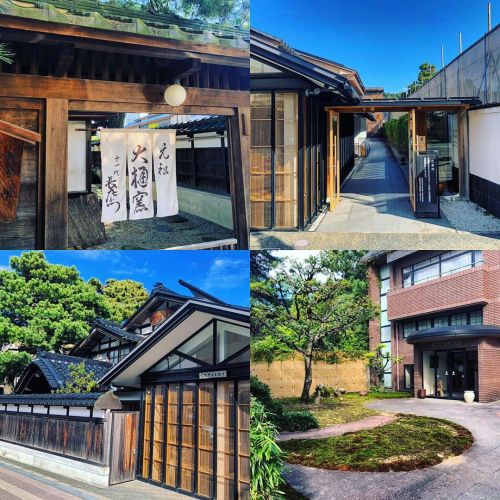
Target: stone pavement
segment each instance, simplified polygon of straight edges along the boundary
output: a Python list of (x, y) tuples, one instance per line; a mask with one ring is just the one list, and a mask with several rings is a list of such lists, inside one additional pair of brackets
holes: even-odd
[(368, 498), (378, 500), (399, 499), (455, 499), (500, 500), (500, 402), (484, 404), (475, 403), (468, 405), (460, 401), (404, 399), (392, 400), (382, 400), (369, 404), (371, 408), (389, 412), (411, 414), (448, 419), (469, 429), (474, 436), (475, 441), (472, 447), (462, 455), (447, 460), (436, 466), (416, 471), (379, 473), (331, 471), (293, 465), (288, 465), (284, 476), (292, 486), (312, 500), (355, 500)]
[(373, 416), (364, 418), (354, 422), (329, 426), (319, 429), (312, 429), (302, 432), (281, 432), (276, 440), (283, 441), (303, 439), (318, 439), (335, 436), (339, 436), (346, 433), (370, 429), (385, 425), (393, 421), (395, 417), (390, 415), (381, 415), (379, 416)]
[(99, 488), (43, 471), (2, 458), (0, 462), (0, 500), (75, 500), (79, 499), (90, 500), (104, 500), (108, 499), (135, 500), (139, 498), (155, 500), (182, 500), (188, 497), (145, 483), (137, 481), (133, 481), (112, 486), (108, 488)]
[(396, 161), (384, 139), (370, 138), (370, 154), (356, 166), (352, 175), (341, 190), (341, 201), (332, 212), (328, 212), (315, 231), (321, 232), (342, 233), (372, 232), (383, 233), (454, 233), (455, 231), (445, 217), (428, 219), (417, 219), (413, 213), (408, 194), (408, 185), (400, 167)]

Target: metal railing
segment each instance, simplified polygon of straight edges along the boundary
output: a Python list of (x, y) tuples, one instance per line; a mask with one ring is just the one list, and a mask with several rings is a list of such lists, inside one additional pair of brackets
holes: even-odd
[(236, 238), (229, 238), (229, 239), (198, 243), (187, 245), (168, 248), (164, 250), (233, 250), (237, 249), (238, 242)]

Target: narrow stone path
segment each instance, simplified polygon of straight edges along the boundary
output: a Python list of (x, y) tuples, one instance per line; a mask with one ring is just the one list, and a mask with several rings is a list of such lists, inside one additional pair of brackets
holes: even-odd
[(388, 424), (394, 420), (396, 416), (390, 415), (381, 415), (379, 416), (375, 416), (367, 417), (357, 421), (329, 426), (319, 429), (313, 429), (302, 432), (284, 432), (279, 435), (277, 439), (278, 441), (282, 441), (306, 439), (318, 439), (343, 435), (343, 434), (361, 431), (371, 429)]
[(446, 401), (429, 399), (421, 400), (413, 399), (381, 400), (367, 406), (380, 411), (418, 415), (448, 419), (465, 427), (471, 431), (475, 440), (473, 446), (462, 455), (449, 459), (436, 466), (420, 470), (405, 472), (353, 472), (333, 471), (295, 465), (287, 465), (284, 475), (291, 486), (311, 500), (363, 500), (368, 498), (379, 500), (450, 499), (500, 500), (500, 402), (484, 404), (475, 403), (468, 405), (460, 401)]
[(435, 219), (417, 219), (414, 215), (409, 199), (409, 191), (407, 182), (399, 165), (394, 158), (385, 140), (378, 138), (369, 138), (370, 150), (369, 155), (356, 166), (352, 175), (341, 190), (341, 200), (339, 204), (332, 212), (328, 212), (315, 231), (321, 232), (344, 233), (370, 232), (385, 233), (454, 233), (455, 231), (444, 215)]

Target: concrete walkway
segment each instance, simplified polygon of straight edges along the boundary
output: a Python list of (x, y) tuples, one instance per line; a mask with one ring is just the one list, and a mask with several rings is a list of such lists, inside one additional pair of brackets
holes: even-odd
[(332, 471), (293, 465), (287, 466), (285, 477), (293, 487), (312, 500), (327, 500), (343, 499), (354, 500), (367, 498), (380, 500), (393, 499), (457, 499), (500, 500), (500, 402), (485, 404), (476, 403), (469, 405), (459, 401), (451, 401), (407, 399), (391, 399), (374, 402), (367, 406), (377, 410), (449, 419), (469, 429), (475, 437), (474, 445), (462, 455), (448, 460), (436, 466), (420, 470), (408, 472), (376, 473)]
[(56, 475), (2, 458), (0, 462), (0, 500), (76, 500), (80, 499), (89, 500), (105, 500), (109, 499), (124, 500), (137, 500), (138, 498), (156, 500), (182, 500), (190, 497), (139, 481), (133, 481), (116, 485), (106, 488), (100, 488), (82, 483), (78, 481)]
[(339, 204), (332, 212), (328, 212), (315, 231), (321, 232), (342, 233), (374, 232), (379, 233), (456, 233), (444, 215), (439, 219), (415, 219), (408, 195), (408, 185), (400, 167), (394, 158), (385, 140), (377, 138), (370, 138), (370, 153), (355, 169), (352, 175), (341, 190), (341, 200)]
[(313, 429), (302, 432), (286, 432), (280, 433), (277, 439), (279, 441), (284, 441), (304, 439), (318, 439), (335, 436), (339, 436), (346, 433), (370, 429), (385, 425), (393, 421), (395, 417), (390, 415), (381, 415), (379, 416), (375, 416), (367, 417), (357, 421), (329, 426), (319, 429)]

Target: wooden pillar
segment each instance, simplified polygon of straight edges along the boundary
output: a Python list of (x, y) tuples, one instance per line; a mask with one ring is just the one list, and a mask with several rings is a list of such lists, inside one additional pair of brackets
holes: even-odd
[(250, 203), (249, 199), (250, 171), (250, 131), (249, 126), (250, 112), (249, 108), (235, 108), (236, 114), (233, 116), (228, 117), (228, 134), (229, 172), (232, 204), (233, 220), (236, 236), (238, 240), (238, 249), (249, 249), (249, 225)]
[(67, 249), (68, 243), (68, 202), (67, 181), (68, 101), (60, 99), (47, 99), (46, 108), (45, 153), (45, 203), (44, 208), (45, 222), (44, 249)]

